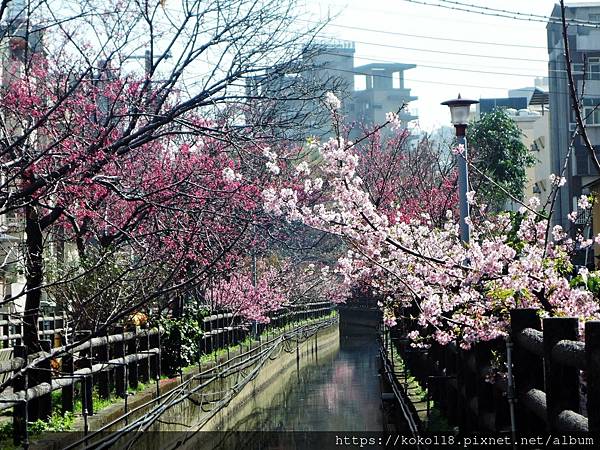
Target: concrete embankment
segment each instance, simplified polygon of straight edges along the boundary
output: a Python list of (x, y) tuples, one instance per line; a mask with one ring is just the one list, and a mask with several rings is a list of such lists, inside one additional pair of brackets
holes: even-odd
[[(338, 320), (330, 320), (305, 326), (262, 341), (231, 351), (228, 358), (222, 357), (218, 360), (188, 370), (181, 379), (161, 380), (160, 389), (160, 407), (155, 400), (157, 393), (147, 392), (135, 396), (129, 404), (129, 414), (123, 418), (123, 404), (114, 405), (89, 419), (90, 434), (86, 445), (97, 443), (109, 444), (110, 449), (131, 448), (149, 450), (163, 450), (171, 448), (211, 448), (206, 437), (216, 438), (225, 423), (230, 423), (251, 415), (256, 408), (256, 398), (260, 395), (273, 395), (286, 388), (286, 384), (293, 381), (299, 367), (315, 358), (336, 352), (339, 346)], [(66, 449), (84, 436), (79, 432), (48, 436), (31, 448), (42, 449)], [(93, 434), (98, 429), (104, 429), (99, 433)], [(86, 448), (82, 445), (72, 448)]]

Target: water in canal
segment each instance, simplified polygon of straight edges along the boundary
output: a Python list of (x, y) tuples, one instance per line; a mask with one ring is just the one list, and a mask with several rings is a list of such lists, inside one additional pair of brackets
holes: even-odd
[[(381, 402), (377, 339), (375, 334), (366, 335), (342, 336), (336, 331), (334, 343), (303, 350), (298, 364), (277, 379), (275, 391), (272, 386), (267, 392), (259, 392), (252, 400), (252, 405), (238, 418), (235, 414), (229, 415), (220, 428), (237, 436), (235, 446), (231, 440), (221, 448), (251, 448), (262, 449), (315, 448), (315, 439), (331, 441), (342, 431), (351, 437), (352, 433), (381, 432), (383, 428), (383, 418)], [(290, 444), (290, 436), (294, 436), (296, 443)], [(241, 435), (245, 437), (243, 444), (238, 442)], [(252, 435), (251, 444), (246, 440)], [(380, 448), (375, 445), (368, 448)]]

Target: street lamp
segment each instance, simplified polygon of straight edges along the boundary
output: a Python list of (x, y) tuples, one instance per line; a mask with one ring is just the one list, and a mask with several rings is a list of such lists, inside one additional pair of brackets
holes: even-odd
[(450, 100), (440, 103), (449, 107), (451, 114), (451, 121), (455, 128), (458, 146), (464, 146), (464, 153), (458, 156), (458, 180), (459, 196), (460, 218), (460, 235), (463, 243), (468, 244), (469, 242), (470, 231), (466, 219), (469, 215), (469, 205), (467, 201), (468, 181), (467, 151), (466, 132), (471, 105), (479, 103), (477, 100), (462, 99), (460, 93), (457, 99)]

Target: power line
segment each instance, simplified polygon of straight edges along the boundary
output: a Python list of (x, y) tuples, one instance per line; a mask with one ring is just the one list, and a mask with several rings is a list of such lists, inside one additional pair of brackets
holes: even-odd
[[(421, 67), (428, 68), (473, 73), (478, 73), (494, 75), (502, 75), (519, 77), (536, 78), (561, 79), (566, 80), (568, 76), (550, 75), (548, 73), (540, 74), (530, 74), (511, 72), (488, 71), (476, 69), (468, 69), (460, 68), (455, 65), (451, 67), (425, 64), (418, 63), (420, 64), (414, 64), (419, 68)], [(361, 59), (369, 61), (384, 63), (390, 63), (394, 64), (399, 62), (374, 55), (368, 55), (366, 56), (358, 56), (357, 59)], [(320, 53), (332, 56), (346, 56), (348, 55), (332, 52), (324, 52)], [(553, 69), (549, 72), (566, 74), (566, 69)], [(418, 62), (415, 60), (411, 59), (410, 62)], [(477, 65), (473, 65), (473, 67), (480, 67)], [(427, 63), (433, 62), (429, 60)]]
[[(489, 54), (477, 54), (457, 52), (417, 48), (400, 46), (389, 44), (384, 44), (357, 40), (353, 40), (353, 42), (362, 44), (389, 48), (393, 48), (413, 51), (431, 53), (471, 57), (485, 58), (497, 60), (497, 59), (519, 61), (548, 63), (548, 60), (544, 59), (525, 58), (493, 55)], [(326, 37), (323, 34), (322, 37)]]
[[(407, 47), (391, 44), (387, 44), (361, 40), (352, 39), (344, 41), (366, 45), (412, 51), (451, 55), (454, 56), (464, 56), (478, 58), (480, 57), (492, 59), (512, 60), (543, 63), (548, 64), (548, 59), (523, 58), (502, 56), (496, 56), (479, 54), (463, 53), (442, 50), (424, 49), (411, 47)], [(325, 40), (326, 41), (335, 41), (339, 39), (326, 34), (320, 33), (314, 36)], [(317, 48), (321, 46), (328, 49), (327, 43), (320, 43), (318, 42), (314, 44)], [(372, 30), (384, 34), (388, 34), (393, 35), (398, 33), (388, 31), (384, 31)], [(340, 25), (336, 25), (336, 27), (353, 29), (355, 27)], [(303, 34), (300, 32), (288, 31), (301, 37)], [(303, 22), (312, 23), (318, 23), (306, 20)], [(434, 39), (445, 40), (442, 38), (436, 38)], [(503, 66), (505, 68), (511, 68), (512, 67)], [(470, 65), (463, 63), (461, 60), (461, 64)], [(363, 28), (364, 31), (369, 29)], [(497, 67), (503, 67), (501, 66), (494, 66)], [(481, 64), (477, 64), (479, 67)], [(355, 57), (360, 58), (360, 56)]]
[[(326, 26), (331, 27), (376, 33), (388, 35), (419, 38), (432, 40), (474, 44), (487, 45), (524, 48), (541, 49), (547, 49), (547, 46), (538, 46), (523, 44), (510, 44), (488, 41), (481, 41), (457, 39), (413, 34), (391, 31), (380, 30), (371, 28), (328, 23)], [(318, 24), (320, 22), (298, 19), (298, 21), (314, 24)]]
[[(518, 12), (510, 11), (508, 13), (496, 12), (492, 12), (494, 9), (479, 6), (456, 2), (447, 2), (458, 6), (453, 6), (433, 3), (423, 0), (401, 0), (410, 3), (441, 8), (482, 15), (492, 17), (496, 17), (523, 21), (547, 23), (554, 23), (559, 24), (563, 22), (558, 18), (543, 16), (538, 16), (541, 18), (537, 18), (538, 15), (528, 14)], [(592, 28), (600, 28), (600, 23), (596, 22), (582, 21), (575, 19), (568, 19), (565, 21), (569, 24)], [(483, 9), (480, 11), (469, 9), (466, 7)], [(490, 11), (490, 12), (485, 12), (485, 10)]]
[[(445, 17), (433, 16), (429, 14), (416, 14), (411, 11), (408, 12), (388, 9), (385, 10), (372, 8), (362, 8), (354, 5), (350, 8), (346, 8), (344, 11), (350, 10), (355, 11), (363, 11), (381, 13), (387, 16), (390, 15), (398, 16), (404, 18), (409, 18), (426, 19), (441, 22), (447, 22), (449, 18)], [(538, 23), (534, 22), (520, 22), (516, 21), (515, 23), (505, 23), (503, 27), (508, 27), (518, 29), (522, 29), (523, 25), (538, 26)], [(461, 23), (477, 25), (481, 25), (481, 21), (475, 21), (476, 17), (473, 20), (461, 19)], [(333, 4), (336, 6), (342, 6), (338, 4)], [(344, 6), (348, 6), (346, 3)]]
[[(417, 67), (421, 67), (455, 71), (473, 73), (478, 73), (494, 75), (502, 75), (532, 78), (553, 78), (566, 79), (566, 76), (554, 76), (546, 74), (541, 75), (539, 74), (529, 74), (509, 72), (505, 72), (487, 71), (475, 69), (467, 69), (456, 67), (448, 67), (422, 64), (418, 64)], [(369, 61), (385, 63), (395, 63), (396, 61), (387, 60), (384, 58), (361, 56), (356, 58)], [(322, 54), (326, 54), (332, 56), (346, 56), (338, 53), (323, 52)], [(560, 70), (560, 72), (566, 72), (566, 70)]]
[[(377, 42), (361, 41), (354, 39), (350, 40), (356, 44), (372, 45), (376, 47), (395, 48), (402, 50), (406, 50), (418, 52), (434, 53), (457, 56), (464, 56), (476, 58), (501, 59), (512, 61), (517, 61), (538, 62), (548, 64), (548, 59), (523, 58), (509, 56), (487, 55), (479, 53), (471, 53), (453, 52), (445, 50), (436, 50), (411, 47), (405, 47), (400, 45), (384, 44)], [(316, 36), (330, 41), (331, 37), (323, 34), (319, 34)], [(299, 35), (303, 34), (299, 32), (290, 32)], [(394, 32), (381, 32), (386, 33), (394, 34)], [(323, 45), (323, 47), (327, 47), (327, 45)], [(340, 27), (344, 27), (342, 24)]]
[[(558, 73), (566, 73), (566, 69), (545, 69), (545, 72), (535, 73), (527, 73), (503, 72), (504, 71), (511, 71), (515, 66), (494, 66), (478, 64), (468, 64), (461, 61), (459, 66), (452, 62), (448, 62), (430, 59), (411, 58), (406, 62), (413, 63), (418, 67), (426, 67), (440, 69), (463, 70), (469, 72), (475, 72), (488, 73), (502, 75), (514, 75), (534, 78), (545, 77), (553, 78), (555, 77), (549, 76), (547, 72)], [(362, 56), (355, 56), (355, 59), (363, 59), (369, 61), (399, 63), (398, 59), (392, 60), (385, 56), (381, 56), (365, 53), (361, 53)], [(519, 67), (524, 70), (535, 71), (539, 68)], [(452, 67), (431, 65), (429, 64), (452, 64)], [(348, 56), (341, 54), (331, 53), (331, 55)], [(476, 70), (463, 69), (466, 67), (472, 67)], [(489, 71), (483, 71), (480, 69), (489, 69)], [(492, 69), (498, 69), (498, 72)]]
[[(479, 88), (500, 90), (505, 91), (512, 88), (504, 87), (493, 86), (475, 85), (466, 84), (450, 83), (445, 81), (441, 81), (421, 80), (409, 78), (404, 78), (404, 81), (408, 81), (412, 82), (454, 86), (465, 87)], [(327, 68), (326, 70), (349, 73), (356, 75), (360, 75), (376, 77), (384, 78), (389, 79), (389, 76), (358, 71), (338, 68)]]
[[(466, 87), (484, 89), (489, 89), (506, 91), (519, 88), (479, 85), (459, 83), (451, 83), (444, 81), (437, 81), (408, 78), (404, 78), (404, 81), (409, 81), (409, 82), (451, 86)], [(325, 68), (328, 70), (338, 72), (350, 73), (356, 75), (370, 76), (389, 79), (390, 77), (385, 75), (363, 72), (352, 70), (337, 68)], [(570, 93), (566, 91), (565, 92), (559, 91), (553, 91), (548, 94), (558, 94), (569, 95)], [(405, 89), (411, 89), (410, 87)]]
[[(482, 10), (501, 13), (542, 19), (545, 21), (561, 22), (561, 18), (556, 16), (552, 16), (529, 13), (522, 13), (524, 12), (506, 10), (478, 5), (470, 4), (454, 0), (437, 0), (444, 3), (457, 5), (465, 7), (470, 7)], [(594, 21), (589, 21), (573, 18), (566, 18), (567, 23), (589, 25), (593, 25), (600, 28), (600, 22)]]
[[(358, 40), (352, 39), (352, 42), (367, 45), (401, 49), (413, 51), (444, 54), (460, 56), (474, 57), (521, 61), (549, 63), (547, 59), (543, 59), (525, 58), (493, 55), (487, 54), (467, 53), (447, 51), (417, 48), (413, 47), (409, 47)], [(346, 29), (352, 29), (364, 31), (371, 31), (388, 35), (402, 35), (404, 34), (391, 31), (383, 31), (366, 28), (341, 25), (337, 25), (329, 24), (333, 26)], [(331, 37), (323, 34), (319, 34), (317, 36), (327, 39), (331, 39)], [(299, 20), (307, 23), (316, 24), (319, 22), (303, 20)], [(431, 38), (433, 39), (446, 40), (443, 38)], [(302, 34), (299, 32), (291, 32), (300, 35)], [(475, 42), (474, 41), (465, 41), (460, 42)]]

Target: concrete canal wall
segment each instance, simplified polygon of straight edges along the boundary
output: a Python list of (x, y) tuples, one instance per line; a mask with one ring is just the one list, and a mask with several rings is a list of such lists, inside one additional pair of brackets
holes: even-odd
[[(254, 341), (249, 348), (244, 347), (242, 356), (240, 350), (230, 352), (229, 359), (222, 357), (218, 362), (220, 366), (213, 362), (202, 366), (202, 374), (197, 366), (187, 371), (181, 379), (161, 380), (160, 386), (162, 410), (156, 413), (155, 391), (138, 394), (129, 401), (129, 414), (127, 421), (118, 418), (123, 414), (123, 404), (116, 404), (89, 418), (89, 432), (105, 427), (103, 433), (89, 436), (88, 445), (99, 439), (110, 439), (115, 441), (107, 448), (116, 449), (126, 448), (150, 450), (165, 450), (171, 448), (213, 448), (210, 439), (218, 440), (222, 433), (214, 432), (226, 429), (234, 422), (240, 431), (248, 431), (243, 424), (256, 422), (248, 419), (261, 409), (257, 402), (257, 398), (271, 397), (286, 389), (289, 383), (295, 383), (299, 367), (336, 353), (340, 346), (338, 320), (330, 320), (315, 324), (309, 325), (259, 343)], [(31, 447), (37, 449), (62, 449), (82, 438), (82, 432), (47, 435)], [(144, 433), (135, 432), (120, 435), (119, 431), (128, 424), (137, 424), (136, 429), (143, 429)], [(147, 426), (139, 427), (142, 418), (152, 419)]]
[[(143, 444), (135, 448), (163, 450), (178, 442), (178, 448), (210, 448), (223, 437), (223, 433), (214, 433), (227, 429), (228, 424), (235, 423), (239, 431), (256, 431), (251, 429), (252, 425), (257, 423), (253, 415), (262, 408), (257, 399), (274, 396), (290, 383), (294, 383), (298, 368), (317, 359), (336, 352), (339, 348), (339, 338), (338, 323), (335, 322), (305, 337), (301, 334), (282, 341), (272, 352), (266, 353), (264, 359), (225, 376), (213, 380), (198, 393), (170, 408), (161, 415), (160, 421), (148, 430), (158, 432), (149, 439), (143, 439)], [(236, 385), (243, 385), (237, 393), (230, 392)], [(199, 386), (201, 381), (192, 383), (192, 389)], [(221, 402), (233, 393), (226, 405)], [(250, 424), (250, 428), (244, 428), (244, 423)]]

